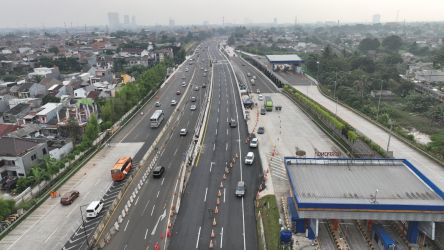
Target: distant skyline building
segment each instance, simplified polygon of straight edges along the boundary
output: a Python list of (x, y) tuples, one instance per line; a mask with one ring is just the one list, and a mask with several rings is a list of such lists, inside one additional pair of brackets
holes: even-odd
[(175, 20), (171, 18), (169, 20), (169, 26), (175, 26)]
[(130, 24), (130, 20), (129, 15), (124, 15), (124, 23), (125, 27), (128, 27)]
[(379, 24), (381, 19), (381, 15), (380, 14), (376, 14), (374, 15), (373, 15), (372, 19), (372, 23), (375, 24)]
[(108, 15), (108, 19), (109, 29), (112, 31), (114, 31), (120, 28), (120, 26), (119, 13), (115, 12), (109, 12)]
[(273, 24), (276, 25), (277, 25), (277, 21), (278, 22), (276, 17), (274, 18), (273, 19)]
[(138, 25), (136, 23), (136, 17), (134, 16), (132, 16), (131, 21), (132, 26), (136, 27), (134, 26)]

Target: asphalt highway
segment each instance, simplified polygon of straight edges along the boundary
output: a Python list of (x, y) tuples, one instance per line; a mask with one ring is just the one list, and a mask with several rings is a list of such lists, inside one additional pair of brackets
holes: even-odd
[[(164, 94), (159, 96), (158, 101), (161, 102), (161, 107), (165, 112), (167, 117), (172, 114), (174, 109), (178, 109), (177, 116), (171, 118), (173, 122), (161, 141), (160, 156), (156, 164), (157, 165), (165, 166), (166, 170), (162, 178), (155, 179), (150, 176), (144, 184), (139, 192), (133, 205), (122, 223), (118, 233), (114, 235), (111, 241), (105, 249), (152, 249), (157, 242), (162, 247), (169, 209), (171, 204), (171, 197), (177, 185), (179, 170), (182, 162), (185, 158), (185, 154), (191, 143), (203, 99), (208, 88), (201, 88), (203, 82), (207, 84), (211, 76), (209, 70), (206, 77), (201, 67), (209, 69), (209, 63), (208, 56), (204, 53), (200, 53), (200, 57), (195, 57), (192, 65), (184, 65), (183, 68), (188, 67), (190, 71), (177, 73), (177, 79), (173, 84), (164, 86), (169, 90)], [(147, 134), (152, 128), (149, 127), (149, 119), (152, 113), (158, 107), (153, 107), (147, 115), (146, 123), (148, 127), (145, 129), (137, 127), (127, 138), (122, 138), (122, 140), (146, 140)], [(171, 106), (170, 103), (172, 99), (178, 100), (179, 97), (185, 98), (179, 106)], [(188, 136), (179, 136), (179, 129), (186, 128), (188, 132)], [(196, 105), (197, 109), (193, 111), (189, 109), (192, 104)], [(191, 102), (191, 96), (196, 97), (196, 102)], [(187, 83), (186, 87), (181, 87), (183, 80)], [(177, 90), (181, 90), (181, 96), (176, 95)], [(199, 86), (198, 91), (193, 88)], [(146, 149), (143, 153), (147, 151), (149, 144)], [(161, 130), (161, 127), (155, 129)], [(185, 75), (185, 79), (181, 78)]]
[[(213, 61), (213, 86), (211, 106), (203, 144), (203, 150), (196, 165), (192, 170), (189, 182), (184, 195), (179, 213), (172, 231), (172, 236), (168, 249), (208, 249), (212, 240), (213, 248), (226, 249), (257, 249), (256, 225), (254, 210), (254, 201), (259, 181), (260, 169), (259, 160), (250, 167), (243, 164), (245, 154), (250, 150), (245, 142), (247, 131), (246, 123), (243, 119), (241, 105), (237, 91), (235, 76), (229, 63), (219, 50), (217, 41), (213, 40), (208, 44), (209, 54)], [(235, 197), (234, 193), (236, 185), (239, 180), (244, 180), (247, 189), (246, 194), (243, 198)], [(233, 118), (239, 122), (237, 127), (231, 128), (228, 121)], [(226, 167), (230, 169), (230, 173), (224, 177)], [(229, 166), (234, 157), (233, 168)]]

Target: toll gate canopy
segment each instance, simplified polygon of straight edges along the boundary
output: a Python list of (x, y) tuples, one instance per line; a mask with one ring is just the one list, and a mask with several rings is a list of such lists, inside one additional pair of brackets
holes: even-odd
[(298, 55), (294, 54), (288, 54), (286, 55), (266, 55), (267, 60), (271, 63), (274, 64), (294, 64), (298, 65), (303, 63), (303, 61)]
[(284, 162), (291, 186), (294, 201), (300, 218), (326, 219), (356, 219), (422, 221), (444, 221), (444, 194), (438, 187), (407, 160), (403, 159), (350, 159), (328, 158), (305, 158), (285, 157)]

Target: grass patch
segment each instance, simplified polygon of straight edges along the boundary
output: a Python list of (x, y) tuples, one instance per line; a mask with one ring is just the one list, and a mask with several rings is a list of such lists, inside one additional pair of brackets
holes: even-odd
[[(275, 195), (268, 195), (261, 198), (258, 202), (259, 206), (257, 211), (260, 211), (264, 228), (264, 232), (266, 244), (266, 249), (271, 250), (278, 249), (279, 243), (279, 233), (280, 229), (279, 222), (279, 212)], [(259, 234), (260, 236), (260, 231)]]

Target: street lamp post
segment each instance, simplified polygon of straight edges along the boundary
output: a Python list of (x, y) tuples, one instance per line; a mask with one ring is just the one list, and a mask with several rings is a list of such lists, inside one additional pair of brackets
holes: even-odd
[(380, 101), (381, 103), (382, 89), (383, 82), (381, 79), (380, 84), (381, 82), (380, 86), (379, 99), (378, 98), (377, 112), (376, 119), (380, 118), (379, 117)]
[(386, 151), (388, 152), (389, 150), (390, 142), (392, 134), (393, 124), (392, 120), (390, 118), (388, 122), (390, 126), (390, 128), (389, 135), (387, 145)]
[(335, 115), (337, 114), (338, 98), (336, 96), (337, 80), (337, 72), (335, 72), (335, 76), (334, 87), (334, 98), (336, 103), (335, 110)]
[(84, 217), (83, 216), (82, 207), (84, 207), (88, 205), (89, 204), (84, 204), (86, 205), (82, 205), (79, 207), (82, 220), (82, 225), (84, 234), (88, 249), (90, 248), (89, 242), (88, 239), (86, 232), (85, 225)]
[(320, 80), (319, 78), (320, 64), (320, 62), (319, 61), (315, 62), (317, 63), (317, 77), (318, 85)]

